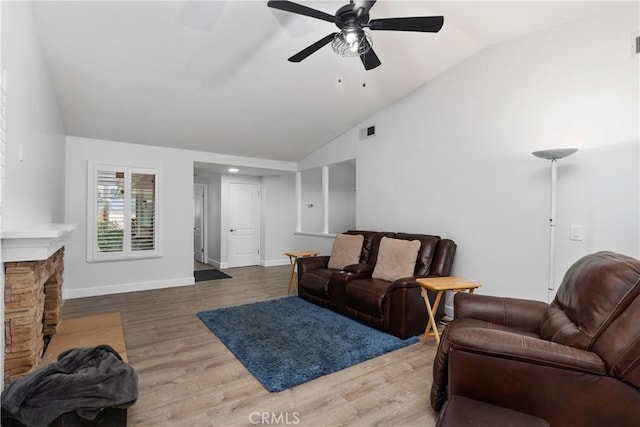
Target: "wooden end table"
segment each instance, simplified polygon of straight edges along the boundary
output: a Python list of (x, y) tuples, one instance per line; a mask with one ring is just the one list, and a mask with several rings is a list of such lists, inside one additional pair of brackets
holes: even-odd
[(298, 252), (285, 252), (285, 255), (289, 257), (290, 262), (291, 266), (291, 273), (289, 285), (287, 294), (289, 294), (291, 289), (295, 273), (295, 269), (296, 263), (298, 258), (318, 256), (320, 252), (310, 251), (300, 251)]
[[(437, 311), (443, 295), (446, 291), (459, 292), (467, 291), (472, 294), (475, 289), (482, 286), (476, 282), (463, 278), (450, 276), (452, 277), (444, 277), (422, 278), (415, 280), (422, 288), (421, 293), (425, 303), (429, 318), (424, 334), (421, 339), (423, 346), (429, 336), (434, 336), (437, 344), (441, 341), (434, 316)], [(429, 300), (427, 289), (437, 293), (432, 307)]]

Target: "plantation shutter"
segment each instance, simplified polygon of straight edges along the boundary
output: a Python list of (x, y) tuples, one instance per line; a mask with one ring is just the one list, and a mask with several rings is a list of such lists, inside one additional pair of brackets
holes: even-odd
[(98, 187), (97, 196), (97, 252), (119, 252), (123, 251), (124, 238), (125, 180), (125, 176), (124, 172), (114, 171), (97, 171), (97, 183)]
[(132, 173), (131, 183), (131, 251), (147, 251), (155, 249), (155, 225), (156, 213), (155, 174)]
[(89, 176), (92, 181), (89, 187), (90, 196), (88, 200), (89, 211), (93, 218), (87, 222), (88, 229), (87, 238), (87, 261), (115, 261), (125, 259), (152, 258), (162, 256), (158, 213), (162, 210), (159, 207), (159, 169), (144, 168), (99, 164), (91, 164), (89, 168)]

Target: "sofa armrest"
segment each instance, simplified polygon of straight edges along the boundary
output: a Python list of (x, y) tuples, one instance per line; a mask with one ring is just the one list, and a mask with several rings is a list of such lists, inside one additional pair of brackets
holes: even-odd
[(398, 279), (394, 281), (390, 289), (395, 288), (408, 288), (419, 287), (421, 286), (417, 283), (417, 279), (421, 278), (434, 277), (440, 277), (440, 276), (429, 274), (431, 275), (410, 276)]
[(335, 270), (331, 275), (331, 308), (338, 313), (345, 314), (346, 302), (345, 294), (347, 283), (357, 279), (367, 279), (371, 277), (371, 272), (354, 273), (342, 270), (342, 271)]
[(317, 256), (315, 257), (301, 257), (297, 259), (297, 263), (298, 277), (299, 280), (307, 273), (314, 270), (326, 268), (328, 264), (330, 256)]
[(368, 264), (360, 263), (359, 264), (355, 264), (349, 265), (343, 268), (343, 271), (350, 273), (361, 275), (366, 274), (370, 275), (373, 271), (374, 267)]
[(460, 292), (455, 294), (454, 299), (454, 318), (471, 318), (480, 320), (525, 331), (538, 333), (540, 328), (540, 322), (544, 314), (548, 308), (548, 304), (542, 302), (520, 299), (497, 297), (476, 294), (464, 293)]
[(527, 363), (552, 367), (562, 369), (569, 369), (599, 375), (607, 375), (606, 365), (603, 360), (595, 353), (538, 338), (505, 331), (478, 327), (458, 329), (448, 334), (449, 345), (454, 349)]
[(637, 389), (613, 377), (574, 369), (563, 369), (545, 364), (528, 363), (503, 357), (451, 348), (449, 355), (449, 376), (448, 395), (459, 395), (486, 402), (542, 418), (554, 426), (566, 426), (599, 427), (609, 425), (632, 427), (637, 426), (640, 395)]
[(409, 288), (420, 287), (417, 283), (416, 281), (417, 277), (415, 276), (408, 276), (410, 277), (406, 277), (398, 279), (393, 282), (392, 283), (388, 290), (388, 293), (398, 288)]
[(567, 426), (598, 427), (608, 425), (631, 427), (637, 426), (640, 403), (640, 395), (637, 388), (613, 376), (607, 375), (605, 363), (594, 353), (562, 345), (512, 333), (507, 338), (504, 331), (492, 330), (478, 337), (476, 328), (453, 338), (448, 356), (448, 366), (449, 380), (447, 389), (448, 395), (460, 395), (484, 401), (545, 419), (553, 426)]

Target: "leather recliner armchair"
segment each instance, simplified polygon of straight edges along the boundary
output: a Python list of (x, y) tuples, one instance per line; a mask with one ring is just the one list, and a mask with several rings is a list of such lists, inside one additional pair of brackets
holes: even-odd
[(459, 395), (497, 405), (542, 418), (554, 426), (639, 426), (640, 419), (640, 261), (626, 256), (610, 252), (599, 252), (579, 259), (567, 272), (551, 305), (542, 302), (459, 293), (454, 298), (454, 319), (444, 331), (434, 361), (431, 403), (434, 410), (439, 411), (448, 396)]

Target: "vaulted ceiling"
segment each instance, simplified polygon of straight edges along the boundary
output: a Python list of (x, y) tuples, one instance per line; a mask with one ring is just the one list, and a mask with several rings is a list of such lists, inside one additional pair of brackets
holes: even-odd
[[(328, 45), (300, 63), (288, 63), (287, 58), (336, 29), (331, 23), (268, 8), (265, 1), (193, 2), (142, 1), (74, 2), (45, 1), (32, 4), (37, 29), (68, 135), (278, 160), (297, 161), (386, 106), (392, 104), (461, 61), (492, 44), (574, 20), (611, 7), (611, 2), (517, 2), (401, 1), (379, 0), (370, 12), (371, 18), (444, 15), (444, 25), (440, 33), (372, 32), (373, 46), (383, 65), (366, 72), (358, 58), (340, 58)], [(332, 14), (347, 1), (299, 1), (304, 5)]]

